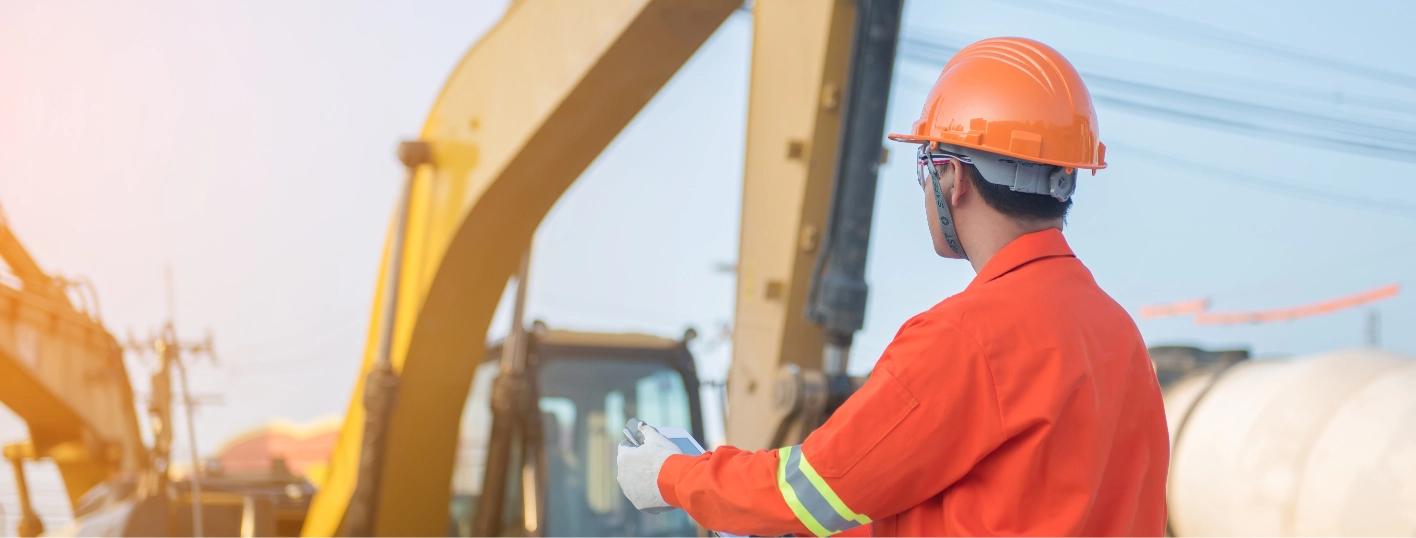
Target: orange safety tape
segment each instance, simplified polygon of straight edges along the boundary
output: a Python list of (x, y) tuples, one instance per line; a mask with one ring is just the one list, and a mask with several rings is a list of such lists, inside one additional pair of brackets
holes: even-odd
[(1143, 306), (1141, 310), (1141, 318), (1150, 319), (1168, 317), (1190, 314), (1195, 314), (1203, 312), (1207, 310), (1209, 305), (1209, 298), (1201, 298), (1199, 299), (1188, 300), (1168, 304)]
[(1399, 284), (1391, 284), (1379, 288), (1340, 298), (1304, 306), (1252, 312), (1200, 313), (1196, 315), (1196, 323), (1203, 325), (1234, 324), (1249, 324), (1291, 320), (1330, 313), (1392, 297), (1398, 294), (1400, 290)]

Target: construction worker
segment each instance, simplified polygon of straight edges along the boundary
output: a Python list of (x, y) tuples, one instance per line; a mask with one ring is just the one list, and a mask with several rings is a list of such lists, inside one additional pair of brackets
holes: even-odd
[(1096, 170), (1106, 167), (1091, 98), (1077, 71), (1054, 49), (1029, 39), (999, 38), (975, 42), (954, 56), (938, 78), (911, 133), (889, 135), (892, 140), (919, 145), (917, 171), (936, 253), (970, 262), (978, 274), (966, 289), (907, 321), (876, 363), (867, 383), (800, 445), (753, 453), (726, 446), (698, 456), (685, 456), (649, 425), (640, 426), (646, 442), (618, 448), (619, 480), (626, 495), (640, 510), (657, 511), (680, 507), (705, 528), (743, 535), (872, 533), (878, 536), (979, 535), (1162, 535), (1166, 524), (1165, 489), (1170, 446), (1159, 387), (1143, 339), (1126, 311), (1101, 290), (1061, 234), (1079, 169)]

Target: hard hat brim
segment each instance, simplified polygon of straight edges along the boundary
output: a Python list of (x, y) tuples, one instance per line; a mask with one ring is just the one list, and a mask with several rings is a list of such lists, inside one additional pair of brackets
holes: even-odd
[(969, 143), (956, 138), (947, 139), (940, 137), (925, 137), (913, 134), (892, 133), (887, 135), (888, 139), (895, 142), (921, 144), (928, 143), (941, 143), (950, 144), (1002, 155), (1025, 161), (1034, 162), (1067, 168), (1078, 169), (1098, 170), (1107, 168), (1107, 163), (1103, 160), (1099, 163), (1078, 163), (1050, 160), (1019, 154), (993, 147)]

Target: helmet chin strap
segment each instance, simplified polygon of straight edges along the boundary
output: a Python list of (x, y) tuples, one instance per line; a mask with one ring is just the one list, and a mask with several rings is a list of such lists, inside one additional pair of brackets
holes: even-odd
[(940, 177), (935, 165), (931, 162), (927, 166), (930, 175), (941, 233), (945, 241), (957, 259), (968, 259), (958, 235), (949, 209), (940, 185)]

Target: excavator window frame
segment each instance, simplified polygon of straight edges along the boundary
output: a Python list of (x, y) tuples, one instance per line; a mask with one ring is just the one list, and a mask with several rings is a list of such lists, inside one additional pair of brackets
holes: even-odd
[[(546, 334), (528, 331), (527, 363), (525, 375), (532, 381), (531, 396), (537, 402), (540, 397), (540, 367), (548, 363), (562, 361), (569, 362), (590, 361), (655, 363), (668, 367), (680, 376), (687, 399), (690, 430), (696, 439), (704, 439), (704, 424), (702, 408), (701, 382), (697, 374), (697, 366), (686, 340), (678, 341), (641, 335), (618, 335), (556, 331)], [(523, 512), (524, 499), (519, 480), (509, 479), (503, 493), (500, 535), (519, 535), (517, 527), (527, 525), (514, 516)], [(503, 355), (504, 339), (488, 346), (478, 369), (501, 362)], [(522, 419), (536, 424), (525, 424), (521, 430), (532, 429), (541, 432), (540, 413), (535, 413)], [(546, 515), (542, 512), (536, 527), (544, 529)], [(459, 525), (454, 521), (449, 521), (450, 535)], [(546, 497), (543, 490), (536, 496), (544, 504)], [(543, 477), (537, 487), (544, 489), (546, 485)], [(545, 469), (543, 460), (535, 465), (540, 468)], [(487, 443), (499, 442), (488, 437)]]

